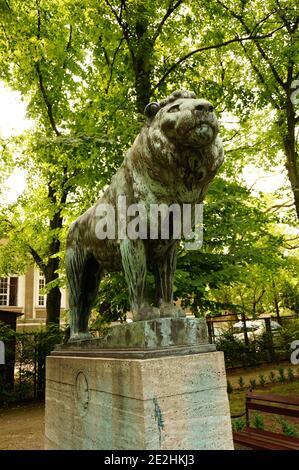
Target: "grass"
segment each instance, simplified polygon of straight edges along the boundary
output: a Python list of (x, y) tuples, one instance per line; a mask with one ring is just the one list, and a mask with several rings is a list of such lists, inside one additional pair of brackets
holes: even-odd
[[(251, 379), (255, 379), (259, 383), (259, 377), (261, 374), (264, 375), (267, 382), (270, 382), (270, 372), (272, 371), (275, 373), (276, 381), (279, 374), (278, 369), (282, 366), (285, 370), (285, 374), (287, 377), (287, 371), (290, 367), (294, 373), (295, 377), (299, 377), (299, 366), (290, 364), (291, 363), (286, 361), (275, 364), (268, 364), (256, 367), (240, 368), (227, 370), (227, 378), (230, 382), (234, 389), (239, 388), (238, 382), (241, 375), (245, 382), (245, 388), (247, 388)], [(299, 395), (299, 389), (298, 392)]]

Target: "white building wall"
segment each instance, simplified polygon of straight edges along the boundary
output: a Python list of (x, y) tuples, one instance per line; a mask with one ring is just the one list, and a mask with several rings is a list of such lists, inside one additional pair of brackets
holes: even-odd
[(25, 306), (25, 275), (22, 275), (18, 277), (18, 286), (17, 303), (17, 307), (24, 308)]
[(66, 289), (60, 289), (61, 291), (61, 308), (64, 309), (68, 309), (68, 293)]

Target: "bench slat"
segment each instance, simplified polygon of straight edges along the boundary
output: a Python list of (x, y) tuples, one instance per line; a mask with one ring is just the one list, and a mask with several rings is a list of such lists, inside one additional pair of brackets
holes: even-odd
[(268, 401), (278, 403), (286, 404), (295, 406), (299, 406), (299, 398), (297, 397), (288, 397), (279, 395), (265, 394), (259, 394), (255, 395), (255, 394), (251, 392), (247, 392), (246, 397), (246, 398), (255, 400)]
[(243, 432), (244, 432), (249, 435), (253, 435), (255, 438), (264, 440), (264, 441), (276, 443), (279, 445), (287, 446), (289, 449), (298, 450), (299, 450), (299, 439), (295, 437), (291, 436), (285, 436), (285, 435), (263, 430), (264, 429), (246, 428)]
[(290, 441), (294, 441), (294, 443), (299, 445), (299, 438), (297, 437), (291, 436), (287, 436), (284, 434), (279, 434), (275, 432), (269, 431), (265, 431), (264, 429), (250, 428), (245, 428), (246, 432), (253, 432), (257, 434), (267, 435), (270, 437), (277, 437), (280, 439), (287, 441), (292, 440)]
[(281, 415), (295, 417), (299, 418), (299, 408), (298, 410), (289, 408), (285, 408), (273, 406), (266, 404), (254, 403), (250, 401), (246, 403), (247, 409), (263, 411), (264, 412)]
[(233, 432), (233, 439), (234, 443), (243, 445), (253, 449), (260, 450), (264, 449), (273, 450), (290, 450), (290, 447), (286, 444), (282, 444), (263, 439), (257, 435), (248, 434), (245, 432)]

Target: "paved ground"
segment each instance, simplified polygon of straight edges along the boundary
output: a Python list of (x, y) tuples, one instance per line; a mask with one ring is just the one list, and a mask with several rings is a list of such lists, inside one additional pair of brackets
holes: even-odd
[(44, 446), (44, 404), (29, 404), (6, 409), (0, 409), (0, 450), (41, 450)]

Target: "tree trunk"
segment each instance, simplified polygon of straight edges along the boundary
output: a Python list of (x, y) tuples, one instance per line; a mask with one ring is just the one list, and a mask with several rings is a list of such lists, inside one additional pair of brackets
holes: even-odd
[(293, 194), (295, 207), (298, 219), (299, 219), (299, 166), (298, 155), (296, 151), (295, 132), (296, 121), (293, 104), (292, 103), (289, 96), (287, 98), (287, 105), (286, 109), (287, 117), (287, 129), (283, 136), (283, 142), (286, 158), (286, 163), (285, 165), (288, 173), (288, 177), (290, 181)]
[(137, 110), (140, 114), (144, 113), (145, 106), (149, 103), (150, 99), (150, 76), (149, 67), (145, 59), (141, 59), (143, 60), (138, 61), (136, 69), (135, 81), (136, 97), (136, 104)]
[(61, 293), (59, 287), (54, 287), (54, 288), (50, 290), (47, 296), (47, 300), (46, 304), (47, 314), (46, 325), (54, 324), (59, 325), (60, 316), (61, 298)]
[[(59, 286), (54, 286), (47, 295), (46, 308), (47, 312), (46, 325), (53, 324), (59, 325), (60, 316), (61, 300), (61, 292)], [(58, 258), (50, 259), (47, 265), (45, 279), (47, 284), (54, 281), (58, 279), (59, 275), (56, 271), (58, 270), (59, 266), (59, 262)]]
[(152, 71), (151, 59), (154, 45), (148, 33), (148, 21), (146, 11), (141, 6), (139, 19), (136, 23), (135, 27), (136, 39), (136, 46), (135, 53), (132, 57), (135, 77), (136, 105), (139, 113), (143, 114), (145, 106), (149, 103), (151, 86), (151, 69)]
[(256, 292), (256, 290), (255, 288), (254, 294), (254, 298), (252, 304), (252, 309), (253, 319), (256, 319), (256, 309), (257, 305), (261, 300), (265, 293), (266, 292), (264, 288), (263, 288), (260, 295), (256, 298), (255, 296)]
[[(59, 253), (61, 245), (58, 237), (56, 233), (58, 229), (61, 229), (63, 225), (63, 217), (61, 213), (61, 208), (59, 208), (50, 221), (49, 226), (50, 230), (54, 232), (53, 238), (49, 248), (49, 259), (45, 267), (44, 271), (46, 284), (58, 280), (59, 276), (58, 272), (60, 261), (58, 257), (54, 258), (50, 257)], [(61, 293), (58, 286), (53, 286), (53, 288), (48, 292), (46, 306), (47, 314), (46, 325), (53, 324), (59, 325), (60, 318), (61, 298)], [(56, 195), (51, 185), (49, 185), (48, 192), (48, 197), (53, 205), (57, 205), (57, 200)], [(60, 207), (63, 207), (66, 201), (68, 193), (64, 187), (60, 202)]]
[(281, 319), (280, 315), (279, 304), (277, 295), (275, 282), (273, 278), (272, 282), (273, 290), (273, 296), (275, 309), (278, 323), (281, 324)]
[(249, 347), (249, 341), (247, 329), (246, 322), (246, 314), (242, 310), (241, 316), (244, 328), (244, 341), (247, 347), (248, 345)]

